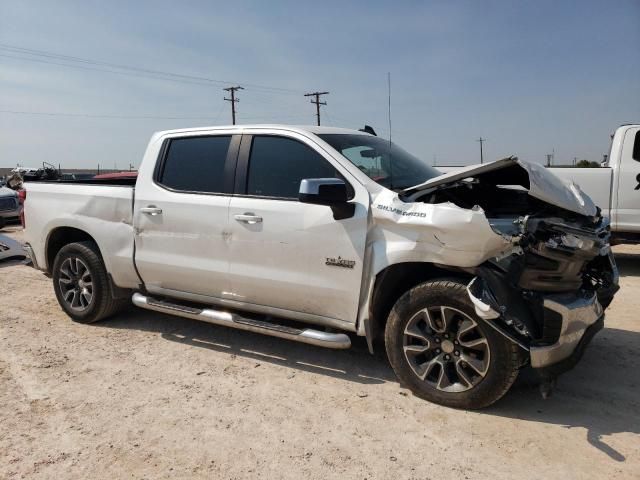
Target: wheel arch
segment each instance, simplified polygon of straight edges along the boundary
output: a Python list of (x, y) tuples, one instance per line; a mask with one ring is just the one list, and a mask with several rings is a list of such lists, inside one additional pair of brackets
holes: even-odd
[(376, 276), (369, 305), (366, 333), (367, 341), (371, 351), (384, 351), (384, 347), (381, 343), (384, 338), (384, 332), (388, 317), (394, 305), (403, 294), (412, 288), (427, 281), (441, 278), (458, 279), (468, 282), (474, 277), (471, 273), (462, 269), (452, 268), (427, 262), (404, 262), (388, 266), (379, 272)]
[(52, 273), (53, 264), (57, 254), (63, 247), (71, 243), (86, 241), (92, 241), (96, 246), (101, 258), (103, 258), (98, 244), (96, 241), (90, 234), (83, 230), (78, 228), (66, 226), (54, 228), (49, 234), (45, 246), (46, 269), (48, 273)]

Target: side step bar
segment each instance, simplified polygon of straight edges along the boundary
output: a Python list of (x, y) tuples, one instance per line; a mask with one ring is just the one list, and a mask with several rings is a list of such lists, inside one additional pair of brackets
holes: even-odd
[(214, 324), (263, 334), (327, 348), (338, 349), (350, 349), (351, 343), (349, 336), (343, 333), (329, 333), (311, 329), (299, 329), (258, 320), (243, 317), (237, 314), (208, 308), (201, 309), (173, 303), (146, 296), (140, 293), (134, 293), (132, 299), (133, 304), (140, 308), (202, 321)]

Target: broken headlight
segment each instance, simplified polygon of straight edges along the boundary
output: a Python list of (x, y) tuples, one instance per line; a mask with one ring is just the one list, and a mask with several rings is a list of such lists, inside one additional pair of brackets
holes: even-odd
[(594, 246), (594, 242), (591, 240), (585, 239), (573, 234), (565, 233), (567, 234), (558, 235), (551, 238), (545, 243), (552, 248), (567, 248), (575, 250), (590, 249)]

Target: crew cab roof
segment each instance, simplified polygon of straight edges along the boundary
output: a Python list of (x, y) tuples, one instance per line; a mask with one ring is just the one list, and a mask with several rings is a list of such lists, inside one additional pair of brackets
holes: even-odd
[(280, 124), (244, 124), (242, 125), (220, 125), (204, 127), (198, 127), (168, 130), (156, 132), (155, 136), (161, 136), (178, 134), (183, 133), (191, 133), (203, 131), (222, 130), (235, 130), (239, 133), (245, 130), (267, 129), (271, 130), (275, 129), (304, 134), (312, 133), (313, 134), (348, 134), (371, 135), (355, 129), (321, 126), (305, 125), (300, 126)]

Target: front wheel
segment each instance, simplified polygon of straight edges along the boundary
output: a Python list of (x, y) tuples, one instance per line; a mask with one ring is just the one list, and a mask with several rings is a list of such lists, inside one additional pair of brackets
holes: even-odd
[(520, 364), (519, 347), (507, 339), (476, 316), (474, 307), (468, 296), (465, 283), (455, 280), (437, 280), (421, 284), (406, 292), (395, 304), (389, 316), (385, 331), (385, 342), (388, 358), (400, 382), (405, 385), (416, 395), (429, 401), (453, 408), (477, 409), (485, 407), (495, 402), (505, 394), (516, 379)]
[(92, 323), (112, 315), (127, 305), (128, 301), (113, 298), (111, 286), (107, 272), (97, 246), (94, 242), (86, 241), (65, 245), (57, 254), (53, 265), (52, 272), (54, 290), (58, 301), (63, 310), (75, 321), (82, 323)]

